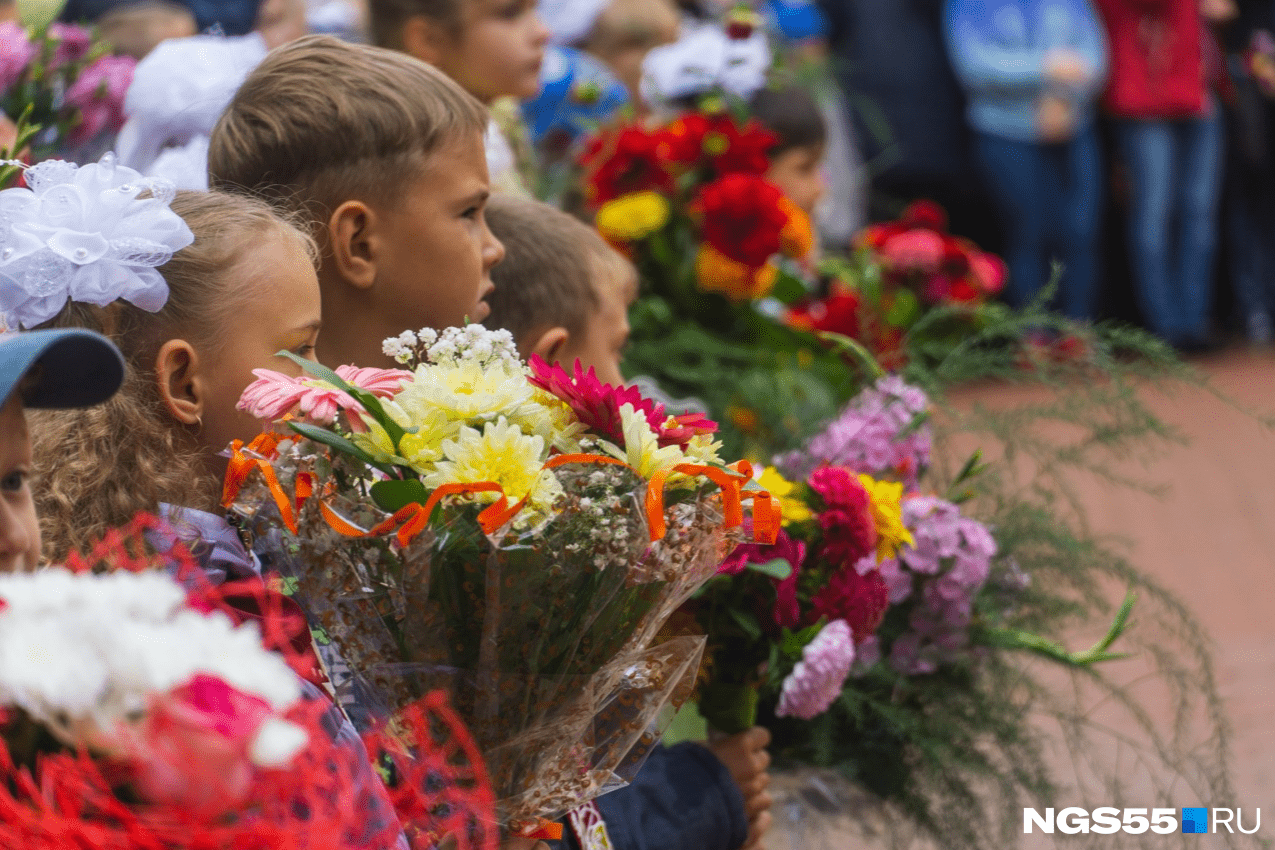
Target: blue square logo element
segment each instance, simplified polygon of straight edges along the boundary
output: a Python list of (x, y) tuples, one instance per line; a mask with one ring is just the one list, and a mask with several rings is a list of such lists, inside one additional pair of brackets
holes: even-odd
[(1208, 832), (1208, 808), (1187, 808), (1183, 807), (1182, 812), (1182, 834), (1203, 834)]

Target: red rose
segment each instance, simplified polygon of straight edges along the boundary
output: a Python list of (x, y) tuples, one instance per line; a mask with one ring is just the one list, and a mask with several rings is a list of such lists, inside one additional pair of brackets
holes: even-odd
[(661, 138), (633, 124), (602, 135), (587, 145), (581, 160), (587, 171), (586, 192), (590, 203), (596, 207), (628, 193), (650, 190), (670, 194), (675, 190), (674, 178), (667, 168), (660, 152)]
[(753, 268), (761, 268), (781, 247), (781, 235), (788, 219), (780, 203), (784, 196), (778, 188), (760, 177), (743, 174), (733, 174), (721, 178), (703, 187), (692, 208), (700, 219), (704, 241), (726, 257)]

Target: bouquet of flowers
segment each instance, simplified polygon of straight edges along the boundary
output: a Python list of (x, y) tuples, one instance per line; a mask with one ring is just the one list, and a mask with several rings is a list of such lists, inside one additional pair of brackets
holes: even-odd
[(1004, 308), (988, 301), (1003, 288), (1007, 272), (1003, 261), (966, 240), (947, 234), (944, 211), (930, 201), (913, 203), (898, 221), (869, 227), (858, 235), (853, 258), (830, 258), (821, 266), (828, 279), (828, 291), (822, 297), (801, 299), (789, 308), (786, 321), (799, 328), (839, 334), (860, 341), (886, 368), (901, 368), (912, 355), (937, 360)]
[[(866, 389), (804, 449), (781, 455), (760, 479), (780, 504), (783, 526), (774, 545), (741, 545), (686, 610), (709, 636), (708, 681), (701, 688), (699, 710), (710, 724), (729, 732), (748, 727), (759, 712), (775, 730), (778, 748), (809, 758), (820, 746), (854, 762), (872, 788), (889, 790), (881, 777), (898, 777), (909, 741), (896, 741), (898, 764), (873, 779), (868, 777), (879, 764), (881, 742), (867, 706), (878, 700), (886, 704), (903, 691), (900, 682), (922, 675), (959, 678), (975, 674), (985, 654), (1010, 648), (1031, 650), (1077, 666), (1115, 657), (1107, 650), (1121, 632), (1129, 612), (1127, 603), (1105, 640), (1086, 653), (1076, 653), (1012, 626), (1009, 614), (1029, 577), (1009, 563), (994, 571), (998, 545), (990, 529), (964, 512), (961, 504), (973, 495), (968, 482), (980, 470), (975, 456), (958, 475), (947, 497), (926, 493), (919, 486), (929, 464), (931, 447), (926, 396), (893, 375)], [(818, 742), (827, 727), (807, 723), (835, 706), (858, 721), (863, 747), (851, 739)], [(926, 712), (924, 703), (894, 709)]]
[(806, 259), (815, 247), (810, 219), (765, 178), (770, 163), (767, 153), (777, 139), (754, 121), (738, 121), (722, 103), (711, 109), (687, 113), (665, 126), (651, 129), (635, 123), (608, 129), (589, 140), (581, 153), (587, 202), (594, 211), (596, 225), (604, 237), (633, 256), (646, 282), (662, 295), (695, 312), (718, 312), (727, 302), (748, 302), (769, 294), (779, 275), (778, 257)]
[[(283, 636), (283, 623), (268, 612), (258, 625), (237, 624), (219, 590), (189, 592), (166, 570), (191, 571), (194, 563), (177, 552), (163, 559), (135, 555), (117, 539), (106, 543), (93, 559), (36, 573), (0, 575), (0, 843), (7, 847), (57, 848), (88, 846), (110, 850), (243, 847), (315, 848), (394, 847), (399, 835), (398, 823), (376, 796), (384, 791), (355, 783), (365, 750), (339, 746), (324, 726), (332, 704), (303, 696), (302, 680), (289, 665), (301, 659), (277, 654), (262, 646)], [(286, 640), (277, 640), (276, 649), (289, 653)], [(113, 571), (95, 575), (90, 565)]]
[(803, 422), (825, 421), (859, 388), (839, 353), (831, 352), (812, 334), (777, 321), (765, 308), (774, 297), (789, 301), (807, 292), (799, 277), (813, 251), (814, 239), (809, 218), (765, 178), (774, 137), (755, 122), (739, 120), (718, 96), (704, 105), (654, 129), (633, 123), (606, 130), (585, 143), (581, 157), (586, 197), (600, 234), (635, 261), (641, 280), (641, 294), (629, 312), (631, 335), (624, 360), (627, 373), (649, 377), (668, 398), (685, 398), (684, 409), (701, 409), (730, 426), (721, 435), (731, 454), (754, 457), (790, 447)]
[(294, 437), (265, 434), (250, 446), (236, 445), (227, 480), (227, 504), (250, 516), (273, 512), (282, 564), (296, 578), (297, 598), (355, 678), (359, 698), (397, 711), (435, 688), (446, 690), (483, 751), (496, 784), (503, 823), (523, 835), (602, 792), (634, 769), (659, 734), (658, 716), (689, 695), (703, 640), (690, 638), (649, 646), (665, 619), (713, 573), (741, 536), (744, 500), (752, 500), (755, 537), (773, 540), (775, 517), (768, 495), (753, 486), (746, 464), (724, 465), (713, 437), (715, 424), (698, 415), (672, 416), (634, 389), (601, 385), (591, 372), (519, 362), (510, 334), (471, 327), (410, 333), (386, 341), (386, 353), (412, 370), (341, 368), (334, 372), (298, 359), (309, 376), (299, 379), (262, 370), (240, 405), (262, 419), (286, 422)]
[(0, 23), (0, 111), (14, 121), (24, 117), (28, 122), (41, 128), (31, 143), (30, 160), (37, 161), (84, 146), (103, 135), (117, 133), (124, 123), (123, 102), (137, 61), (130, 57), (112, 55), (108, 45), (95, 39), (92, 32), (74, 24), (55, 23), (32, 32), (13, 22)]

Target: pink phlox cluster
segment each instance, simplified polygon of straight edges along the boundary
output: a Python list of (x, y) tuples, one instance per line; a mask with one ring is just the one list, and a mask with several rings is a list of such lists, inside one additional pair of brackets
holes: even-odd
[(803, 650), (802, 659), (785, 679), (776, 712), (778, 717), (795, 717), (808, 720), (826, 711), (841, 692), (855, 658), (855, 646), (849, 625), (841, 620), (833, 620), (827, 624)]
[(16, 83), (39, 52), (39, 46), (31, 42), (24, 27), (13, 21), (0, 22), (0, 90), (7, 90)]
[(847, 466), (856, 472), (879, 476), (890, 472), (909, 486), (913, 486), (929, 463), (932, 449), (932, 434), (928, 423), (902, 434), (917, 416), (928, 411), (928, 400), (924, 392), (891, 374), (860, 393), (824, 430), (809, 441), (806, 447), (777, 458), (777, 464), (789, 479), (803, 478), (822, 465)]
[(73, 24), (53, 23), (48, 27), (48, 36), (56, 45), (50, 61), (50, 70), (56, 70), (68, 64), (81, 61), (87, 57), (92, 47), (92, 35), (90, 31), (78, 25)]
[(988, 579), (991, 562), (997, 551), (996, 542), (986, 526), (961, 514), (957, 505), (932, 496), (914, 496), (903, 501), (903, 520), (916, 542), (901, 549), (898, 558), (878, 566), (890, 589), (891, 604), (898, 604), (917, 592), (907, 631), (893, 642), (889, 661), (895, 669), (908, 675), (934, 672), (941, 664), (955, 661), (968, 650), (968, 628), (972, 616), (974, 599)]
[(74, 126), (67, 141), (73, 146), (92, 140), (105, 131), (116, 133), (122, 128), (125, 118), (123, 110), (125, 96), (131, 83), (137, 61), (131, 57), (107, 55), (101, 57), (83, 71), (66, 92), (66, 102), (80, 111), (79, 119)]

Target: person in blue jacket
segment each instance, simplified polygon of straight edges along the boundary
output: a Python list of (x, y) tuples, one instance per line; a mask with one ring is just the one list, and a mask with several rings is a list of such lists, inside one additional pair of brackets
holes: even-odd
[(1103, 196), (1102, 166), (1094, 116), (1109, 62), (1104, 30), (1088, 0), (946, 0), (944, 26), (951, 64), (968, 97), (967, 118), (974, 133), (975, 156), (1003, 223), (1009, 272), (1007, 294), (1014, 307), (1029, 303), (1049, 280), (1053, 260), (1063, 265), (1058, 304), (1066, 315), (1077, 319), (1092, 319), (1097, 308), (1100, 218)]

